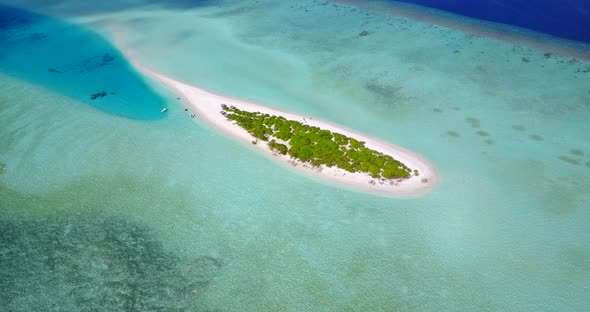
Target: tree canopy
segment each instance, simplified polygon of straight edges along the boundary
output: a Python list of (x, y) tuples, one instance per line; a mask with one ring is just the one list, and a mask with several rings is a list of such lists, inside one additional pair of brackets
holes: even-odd
[(224, 116), (246, 130), (257, 139), (268, 142), (268, 146), (282, 155), (288, 155), (298, 160), (318, 167), (322, 165), (329, 167), (337, 167), (352, 173), (361, 172), (370, 174), (373, 178), (396, 179), (408, 178), (413, 174), (417, 176), (419, 174), (417, 170), (412, 170), (405, 165), (391, 156), (365, 147), (365, 142), (323, 129), (292, 120), (288, 120), (281, 116), (277, 116), (255, 112), (244, 111), (234, 107), (222, 105)]

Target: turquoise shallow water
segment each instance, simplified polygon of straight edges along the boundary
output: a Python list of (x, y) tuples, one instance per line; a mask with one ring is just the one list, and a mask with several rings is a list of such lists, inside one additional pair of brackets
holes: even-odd
[(0, 5), (0, 70), (4, 73), (44, 86), (91, 106), (110, 113), (137, 119), (158, 119), (162, 117), (161, 111), (164, 101), (144, 83), (133, 70), (118, 50), (105, 40), (91, 31), (58, 19)]
[(0, 177), (1, 231), (0, 293), (9, 311), (100, 310), (349, 311), (584, 311), (590, 303), (586, 295), (590, 285), (589, 214), (590, 150), (588, 119), (590, 115), (589, 63), (512, 44), (470, 36), (462, 32), (349, 6), (313, 1), (242, 1), (232, 4), (214, 4), (188, 10), (155, 7), (98, 15), (76, 15), (74, 5), (48, 8), (48, 12), (68, 12), (69, 20), (113, 38), (103, 23), (109, 22), (120, 28), (119, 38), (135, 51), (142, 62), (168, 74), (223, 93), (313, 115), (391, 141), (423, 154), (440, 168), (441, 183), (435, 190), (419, 198), (398, 200), (352, 192), (310, 180), (279, 165), (185, 115), (183, 103), (162, 88), (154, 88), (170, 109), (166, 118), (150, 122), (99, 112), (61, 90), (5, 72), (0, 77), (0, 159), (7, 167)]

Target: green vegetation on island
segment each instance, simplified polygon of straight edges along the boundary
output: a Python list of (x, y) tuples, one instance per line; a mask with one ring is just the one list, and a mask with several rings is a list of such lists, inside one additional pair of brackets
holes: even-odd
[(403, 179), (408, 178), (412, 175), (418, 176), (420, 172), (411, 169), (393, 157), (365, 147), (365, 142), (337, 133), (311, 126), (279, 116), (245, 111), (222, 104), (221, 114), (246, 130), (257, 139), (251, 143), (256, 144), (257, 140), (266, 141), (271, 149), (283, 155), (288, 155), (293, 158), (316, 167), (323, 165), (330, 167), (335, 166), (352, 173), (361, 172), (370, 174), (373, 178), (396, 179)]

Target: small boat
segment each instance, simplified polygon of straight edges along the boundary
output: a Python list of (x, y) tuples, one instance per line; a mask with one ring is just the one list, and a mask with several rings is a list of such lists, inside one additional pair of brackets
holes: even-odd
[(191, 116), (191, 118), (195, 118), (196, 114), (192, 113)]
[(167, 112), (167, 108), (164, 108), (160, 111), (163, 113)]

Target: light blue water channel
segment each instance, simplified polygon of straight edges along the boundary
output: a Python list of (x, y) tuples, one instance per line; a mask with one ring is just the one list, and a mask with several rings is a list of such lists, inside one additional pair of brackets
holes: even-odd
[(0, 72), (34, 83), (106, 112), (134, 119), (158, 119), (162, 117), (161, 111), (164, 107), (164, 100), (150, 88), (129, 65), (120, 52), (107, 41), (89, 30), (62, 20), (0, 5)]

